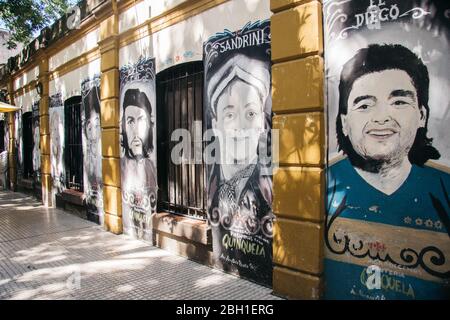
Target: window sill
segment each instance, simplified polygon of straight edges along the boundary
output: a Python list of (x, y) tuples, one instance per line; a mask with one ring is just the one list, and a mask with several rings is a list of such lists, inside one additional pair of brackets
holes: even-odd
[(158, 232), (162, 232), (186, 239), (195, 242), (207, 245), (211, 244), (211, 229), (208, 224), (207, 221), (203, 221), (164, 212), (160, 213), (156, 213), (152, 215), (153, 229)]
[(18, 179), (18, 183), (17, 181), (18, 186), (24, 188), (24, 189), (33, 190), (34, 188), (34, 181), (31, 179)]
[(65, 190), (61, 192), (62, 199), (66, 202), (76, 205), (80, 206), (84, 206), (85, 201), (85, 197), (84, 193), (70, 189), (65, 189)]

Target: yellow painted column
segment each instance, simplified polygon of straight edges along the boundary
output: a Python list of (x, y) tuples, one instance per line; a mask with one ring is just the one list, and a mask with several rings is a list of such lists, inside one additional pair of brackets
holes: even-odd
[[(9, 183), (9, 187), (11, 191), (16, 191), (17, 187), (17, 156), (15, 148), (15, 122), (14, 120), (15, 112), (7, 112), (8, 129), (9, 133), (8, 152), (8, 161)], [(14, 105), (14, 95), (15, 97), (13, 77), (8, 83), (8, 90), (9, 100), (10, 104)]]
[(39, 109), (40, 127), (40, 142), (41, 164), (42, 201), (44, 205), (48, 207), (53, 205), (52, 202), (52, 182), (51, 171), (50, 148), (49, 112), (49, 68), (48, 57), (42, 56), (39, 62), (39, 81), (42, 85), (42, 92), (40, 95)]
[(104, 187), (103, 192), (104, 209), (105, 213), (104, 225), (105, 229), (115, 234), (119, 234), (123, 232), (122, 217), (121, 190), (120, 161), (119, 134), (119, 58), (118, 19), (118, 11), (114, 0), (113, 3), (113, 15), (100, 23), (100, 39), (99, 43), (101, 54), (101, 116), (102, 138), (102, 174)]
[(274, 228), (273, 249), (274, 268), (273, 279), (273, 289), (276, 294), (292, 299), (320, 299), (323, 292), (323, 274), (324, 244), (323, 234), (325, 211), (324, 203), (325, 189), (325, 135), (323, 91), (324, 84), (322, 9), (322, 1), (271, 0), (271, 9), (274, 14), (271, 18), (272, 68), (273, 127), (279, 131), (278, 159), (280, 166), (274, 173), (274, 191), (273, 210), (276, 216)]

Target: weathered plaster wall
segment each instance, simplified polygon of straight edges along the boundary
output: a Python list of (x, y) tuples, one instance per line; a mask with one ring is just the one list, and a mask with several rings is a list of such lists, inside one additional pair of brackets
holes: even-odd
[(36, 66), (19, 77), (14, 81), (14, 89), (16, 90), (26, 85), (37, 78), (39, 74), (39, 68), (40, 67)]
[(217, 32), (221, 32), (225, 29), (232, 30), (237, 30), (250, 21), (262, 20), (270, 18), (269, 1), (251, 0), (233, 0), (212, 8), (208, 10), (176, 24), (155, 33), (152, 36), (141, 39), (121, 48), (119, 54), (119, 61), (120, 67), (131, 62), (136, 62), (140, 56), (155, 57), (156, 63), (156, 73), (174, 65), (185, 62), (202, 60), (202, 48), (203, 44), (209, 37)]
[(49, 58), (49, 71), (53, 71), (62, 65), (75, 58), (76, 58), (94, 48), (97, 47), (99, 39), (99, 28), (95, 28), (94, 30), (88, 33), (80, 39), (72, 43), (68, 46), (62, 49), (58, 52)]
[(100, 59), (97, 59), (85, 65), (50, 81), (49, 88), (49, 95), (51, 96), (57, 93), (61, 93), (62, 99), (64, 101), (72, 96), (81, 95), (81, 83), (84, 79), (88, 78), (92, 78), (96, 74), (100, 73)]

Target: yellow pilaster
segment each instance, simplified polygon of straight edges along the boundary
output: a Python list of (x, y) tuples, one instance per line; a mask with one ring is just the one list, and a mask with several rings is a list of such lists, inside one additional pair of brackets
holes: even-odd
[[(7, 116), (9, 140), (8, 145), (8, 161), (9, 183), (9, 187), (11, 191), (16, 191), (17, 187), (17, 156), (15, 148), (15, 122), (14, 120), (15, 112), (8, 112)], [(8, 97), (10, 104), (14, 105), (14, 81), (12, 77), (9, 82), (7, 87), (8, 91)]]
[(101, 22), (100, 27), (100, 39), (99, 43), (101, 55), (101, 84), (100, 88), (101, 108), (102, 146), (102, 174), (104, 186), (103, 194), (104, 208), (105, 214), (104, 225), (105, 229), (115, 234), (119, 234), (123, 232), (122, 218), (121, 189), (119, 135), (119, 49), (118, 26), (118, 13), (116, 1), (113, 1), (113, 15)]
[(39, 82), (42, 86), (42, 92), (40, 95), (39, 107), (40, 129), (40, 142), (41, 166), (42, 201), (44, 205), (48, 207), (52, 206), (52, 198), (51, 194), (52, 190), (51, 165), (50, 154), (50, 141), (49, 118), (49, 65), (47, 56), (40, 56), (39, 67)]
[(273, 210), (276, 216), (274, 228), (273, 249), (274, 270), (273, 279), (273, 289), (276, 294), (292, 299), (320, 299), (323, 291), (323, 225), (325, 214), (324, 202), (325, 184), (324, 169), (325, 147), (325, 134), (323, 104), (323, 87), (324, 77), (323, 56), (322, 1), (278, 0), (271, 0), (271, 9), (275, 14), (271, 17), (272, 51), (272, 92), (274, 117), (273, 118), (273, 130), (279, 130), (279, 144), (275, 150), (279, 149), (279, 154), (274, 156), (280, 166), (274, 173), (273, 189), (274, 188)]

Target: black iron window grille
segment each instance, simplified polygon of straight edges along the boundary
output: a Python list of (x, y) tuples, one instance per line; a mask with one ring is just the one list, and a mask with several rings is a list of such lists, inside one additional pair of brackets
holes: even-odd
[(33, 177), (33, 165), (32, 161), (33, 149), (33, 143), (32, 120), (32, 112), (27, 112), (22, 115), (22, 131), (23, 129), (22, 139), (23, 147), (22, 145), (23, 173), (23, 178), (28, 179)]
[[(202, 163), (195, 163), (194, 158), (196, 156), (194, 151), (195, 143), (199, 144), (202, 152), (205, 146), (202, 141), (194, 141), (195, 135), (202, 137), (205, 129), (203, 122), (203, 62), (192, 62), (169, 68), (156, 76), (157, 94), (157, 145), (159, 198), (158, 205), (159, 210), (206, 220), (206, 177), (205, 166), (202, 159), (203, 151), (199, 157)], [(171, 160), (171, 151), (178, 142), (171, 141), (171, 135), (174, 130), (180, 128), (188, 130), (192, 138), (191, 143), (190, 162), (175, 165)]]
[(66, 188), (82, 192), (83, 192), (83, 164), (82, 141), (81, 107), (81, 96), (77, 96), (66, 100), (64, 107), (65, 119), (64, 117), (65, 133), (65, 137), (64, 160), (65, 166)]

